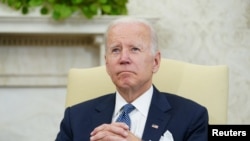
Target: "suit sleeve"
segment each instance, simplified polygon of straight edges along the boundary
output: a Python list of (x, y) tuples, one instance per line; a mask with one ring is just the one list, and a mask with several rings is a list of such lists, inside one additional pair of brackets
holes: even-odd
[(72, 134), (70, 120), (70, 108), (67, 108), (64, 113), (64, 116), (60, 124), (60, 129), (59, 133), (58, 133), (56, 138), (55, 141), (72, 141)]
[(191, 123), (191, 125), (188, 129), (188, 133), (186, 138), (187, 140), (188, 141), (207, 141), (208, 139), (208, 113), (207, 109), (203, 107), (203, 108), (200, 109), (202, 110), (196, 110), (198, 111), (194, 114), (193, 118), (194, 117)]

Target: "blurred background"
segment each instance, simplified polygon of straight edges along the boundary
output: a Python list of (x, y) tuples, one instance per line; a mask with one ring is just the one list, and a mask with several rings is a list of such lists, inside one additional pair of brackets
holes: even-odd
[[(103, 41), (102, 37), (108, 22), (117, 16), (105, 16), (91, 20), (92, 21), (70, 19), (63, 23), (54, 22), (48, 17), (41, 17), (39, 13), (35, 11), (25, 16), (18, 12), (11, 9), (0, 2), (0, 141), (49, 141), (54, 140), (59, 129), (59, 125), (62, 118), (65, 106), (65, 100), (68, 69), (73, 67), (84, 68), (103, 65)], [(250, 124), (250, 75), (249, 71), (250, 67), (250, 0), (155, 0), (131, 0), (127, 2), (128, 15), (146, 18), (153, 22), (157, 30), (159, 38), (159, 46), (162, 53), (162, 57), (180, 60), (196, 64), (211, 65), (228, 65), (230, 78), (229, 87), (228, 112), (228, 124)]]

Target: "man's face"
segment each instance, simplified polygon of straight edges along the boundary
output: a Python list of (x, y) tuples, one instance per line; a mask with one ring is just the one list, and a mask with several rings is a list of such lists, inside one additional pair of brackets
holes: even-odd
[(151, 45), (150, 47), (151, 41), (151, 37), (150, 33), (149, 28), (142, 24), (134, 23), (133, 24), (129, 23), (124, 24), (119, 24), (113, 27), (108, 34), (107, 43), (106, 42), (107, 47), (106, 56), (105, 55), (106, 63), (106, 67), (107, 71), (115, 85), (119, 88), (134, 88), (143, 86), (148, 87), (152, 82), (152, 78), (153, 72), (157, 72), (159, 65), (160, 53), (158, 52), (155, 56), (152, 52)]

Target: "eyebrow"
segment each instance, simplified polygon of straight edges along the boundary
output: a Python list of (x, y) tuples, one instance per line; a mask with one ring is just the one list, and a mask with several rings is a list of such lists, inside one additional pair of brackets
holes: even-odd
[(113, 43), (115, 44), (111, 44), (109, 47), (110, 49), (115, 48), (120, 46), (120, 44), (118, 43)]

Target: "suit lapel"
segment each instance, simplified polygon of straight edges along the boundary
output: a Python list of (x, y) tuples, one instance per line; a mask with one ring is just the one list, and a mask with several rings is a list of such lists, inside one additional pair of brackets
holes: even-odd
[(93, 120), (92, 119), (92, 124), (94, 128), (104, 123), (111, 123), (115, 104), (115, 94), (110, 95), (112, 96), (107, 96), (106, 99), (102, 100), (96, 107), (95, 109), (95, 113), (94, 113), (92, 118)]
[(167, 115), (167, 111), (171, 109), (171, 107), (169, 104), (169, 103), (164, 95), (160, 94), (160, 93), (154, 86), (154, 90), (150, 108), (149, 111), (148, 116), (143, 134), (143, 139), (146, 140), (151, 140), (156, 141), (154, 140), (159, 140), (166, 130), (166, 127), (169, 120), (171, 116), (168, 113)]

